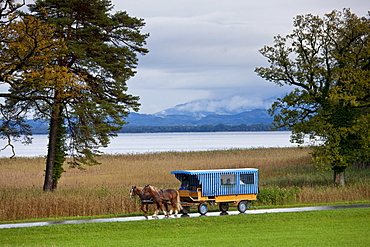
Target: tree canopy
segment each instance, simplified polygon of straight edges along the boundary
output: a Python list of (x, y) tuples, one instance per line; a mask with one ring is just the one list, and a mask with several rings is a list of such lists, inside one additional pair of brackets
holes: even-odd
[(112, 7), (110, 1), (102, 0), (72, 0), (66, 1), (46, 0), (37, 2), (29, 7), (41, 20), (56, 26), (55, 37), (62, 38), (68, 49), (62, 59), (58, 59), (57, 64), (61, 67), (65, 67), (76, 76), (82, 78), (79, 82), (82, 87), (80, 91), (81, 97), (72, 97), (66, 102), (71, 107), (66, 109), (69, 131), (73, 139), (71, 145), (76, 152), (88, 154), (88, 150), (93, 150), (101, 145), (106, 146), (109, 142), (109, 137), (121, 128), (130, 108), (137, 111), (139, 105), (137, 102), (139, 98), (126, 93), (127, 89), (126, 81), (134, 75), (138, 60), (136, 53), (143, 54), (148, 52), (143, 46), (148, 35), (139, 33), (144, 25), (143, 20), (131, 17), (125, 12), (118, 12), (113, 15), (109, 13)]
[(274, 39), (274, 46), (265, 46), (260, 52), (270, 62), (270, 67), (264, 67), (256, 68), (257, 74), (263, 78), (279, 85), (293, 85), (294, 90), (276, 101), (270, 110), (270, 114), (274, 116), (274, 124), (276, 128), (287, 127), (292, 130), (292, 141), (302, 143), (307, 134), (313, 139), (319, 137), (323, 144), (316, 146), (313, 153), (314, 161), (321, 166), (333, 169), (335, 176), (335, 183), (344, 185), (344, 170), (353, 163), (368, 163), (370, 159), (370, 151), (369, 147), (370, 135), (369, 127), (370, 119), (370, 24), (369, 16), (360, 18), (348, 9), (342, 11), (335, 10), (321, 18), (310, 14), (297, 16), (294, 21), (295, 28), (291, 34), (285, 36), (277, 35)]
[[(68, 150), (68, 154), (72, 157), (71, 166), (79, 167), (83, 164), (96, 164), (95, 156), (99, 154), (98, 148), (107, 146), (110, 140), (125, 123), (124, 118), (128, 115), (130, 110), (138, 111), (139, 103), (139, 97), (127, 94), (127, 81), (136, 73), (135, 69), (138, 63), (137, 53), (143, 55), (148, 52), (145, 46), (148, 34), (142, 34), (141, 30), (145, 24), (143, 20), (130, 16), (125, 12), (111, 13), (112, 7), (111, 2), (107, 0), (36, 0), (34, 4), (29, 5), (30, 14), (19, 14), (23, 20), (29, 20), (35, 22), (39, 28), (36, 33), (26, 34), (24, 38), (20, 38), (20, 42), (6, 42), (6, 38), (13, 38), (11, 34), (4, 33), (3, 38), (0, 44), (5, 58), (12, 59), (22, 66), (15, 67), (11, 74), (5, 71), (12, 70), (11, 64), (2, 63), (0, 70), (0, 79), (9, 85), (9, 94), (5, 103), (1, 108), (6, 110), (4, 115), (12, 114), (11, 120), (3, 130), (7, 130), (8, 125), (18, 126), (24, 119), (27, 113), (34, 112), (34, 118), (50, 120), (49, 140), (44, 190), (53, 190), (53, 180), (58, 179), (60, 174), (53, 174), (56, 160), (65, 161), (59, 155), (64, 156), (64, 150)], [(15, 55), (11, 58), (11, 52), (22, 52), (26, 50), (26, 55)], [(11, 25), (4, 25), (3, 30), (8, 31), (12, 30)], [(21, 134), (30, 134), (27, 126), (23, 125), (25, 131)], [(37, 48), (33, 52), (27, 52), (33, 45)], [(12, 132), (13, 136), (20, 134), (19, 129)], [(12, 49), (8, 47), (19, 44), (17, 48)], [(22, 62), (22, 58), (27, 58), (27, 64)], [(20, 25), (24, 22), (14, 22), (14, 25)], [(43, 51), (37, 52), (41, 47), (46, 46)], [(47, 36), (38, 38), (37, 34)], [(40, 30), (45, 28), (46, 32)], [(12, 29), (17, 30), (18, 26)]]
[[(39, 109), (42, 96), (39, 92), (43, 92), (44, 96), (47, 94), (48, 88), (53, 87), (58, 81), (54, 81), (55, 76), (62, 78), (74, 76), (61, 68), (57, 68), (53, 63), (53, 59), (59, 56), (56, 51), (63, 48), (63, 45), (53, 38), (54, 32), (50, 26), (43, 25), (41, 21), (31, 16), (21, 15), (15, 16), (15, 12), (7, 11), (12, 15), (6, 19), (12, 21), (5, 21), (0, 24), (0, 81), (9, 87), (9, 92), (0, 94), (6, 98), (5, 103), (1, 105), (0, 110), (2, 118), (0, 130), (0, 137), (8, 139), (8, 145), (12, 146), (11, 141), (21, 139), (27, 144), (31, 141), (29, 137), (31, 134), (29, 126), (25, 124), (25, 120), (31, 108)], [(15, 154), (13, 148), (13, 155)]]

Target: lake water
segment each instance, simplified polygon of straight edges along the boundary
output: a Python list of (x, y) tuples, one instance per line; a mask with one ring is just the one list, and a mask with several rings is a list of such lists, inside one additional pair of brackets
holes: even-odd
[[(221, 150), (237, 148), (243, 149), (248, 148), (273, 147), (293, 147), (298, 145), (290, 143), (290, 136), (291, 132), (287, 131), (267, 131), (263, 132), (202, 132), (180, 133), (122, 133), (112, 140), (108, 148), (100, 150), (107, 154), (123, 154), (177, 151), (194, 151)], [(15, 143), (17, 157), (26, 157), (45, 156), (47, 152), (47, 135), (33, 135), (33, 144), (24, 146), (20, 143)], [(10, 156), (11, 152), (9, 148), (5, 150), (0, 151), (0, 157)], [(7, 143), (3, 140), (0, 140), (1, 149)]]

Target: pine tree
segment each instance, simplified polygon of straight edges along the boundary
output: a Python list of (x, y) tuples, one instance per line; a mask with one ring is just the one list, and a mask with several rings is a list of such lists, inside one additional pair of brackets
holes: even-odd
[(131, 17), (125, 12), (118, 12), (111, 15), (112, 6), (110, 1), (104, 0), (68, 0), (64, 1), (54, 0), (39, 0), (29, 6), (32, 16), (27, 18), (33, 18), (45, 28), (51, 28), (52, 32), (48, 40), (56, 44), (48, 50), (41, 54), (46, 57), (43, 63), (33, 63), (28, 67), (17, 72), (17, 78), (11, 77), (7, 78), (7, 82), (10, 86), (9, 92), (11, 96), (4, 106), (9, 114), (15, 110), (19, 112), (18, 119), (23, 115), (33, 110), (36, 119), (50, 119), (48, 152), (47, 156), (44, 187), (44, 191), (51, 191), (55, 189), (58, 180), (64, 169), (60, 164), (64, 162), (63, 154), (66, 149), (72, 158), (70, 165), (74, 167), (80, 167), (85, 164), (89, 165), (98, 164), (95, 158), (99, 153), (98, 148), (107, 146), (111, 138), (121, 129), (130, 110), (138, 111), (139, 103), (139, 97), (127, 94), (127, 80), (134, 76), (138, 61), (137, 54), (145, 55), (148, 51), (144, 47), (148, 34), (142, 34), (141, 30), (145, 23), (142, 19)]

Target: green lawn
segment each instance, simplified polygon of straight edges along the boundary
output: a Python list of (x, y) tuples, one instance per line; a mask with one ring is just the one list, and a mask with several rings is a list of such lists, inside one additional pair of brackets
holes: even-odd
[(42, 227), (6, 229), (0, 229), (0, 246), (7, 246), (145, 246), (326, 246), (369, 246), (370, 238), (370, 208), (352, 209), (286, 213), (275, 213), (251, 215), (237, 215), (217, 217), (182, 218), (176, 219), (110, 223), (94, 223), (46, 226)]

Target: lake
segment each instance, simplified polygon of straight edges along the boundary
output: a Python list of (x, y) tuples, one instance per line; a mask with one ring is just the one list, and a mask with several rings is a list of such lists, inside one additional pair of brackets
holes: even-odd
[[(112, 139), (111, 143), (108, 148), (100, 149), (107, 154), (129, 154), (174, 151), (194, 151), (223, 150), (237, 148), (243, 149), (247, 148), (274, 147), (293, 147), (298, 145), (290, 143), (290, 136), (291, 132), (287, 131), (267, 131), (263, 132), (210, 132), (152, 133), (119, 133), (117, 138)], [(47, 152), (47, 135), (33, 135), (33, 144), (24, 146), (20, 143), (15, 143), (17, 157), (28, 157), (45, 156)], [(6, 157), (11, 155), (11, 151), (8, 149), (0, 151), (0, 157)], [(0, 144), (2, 148), (7, 143), (1, 139)]]

